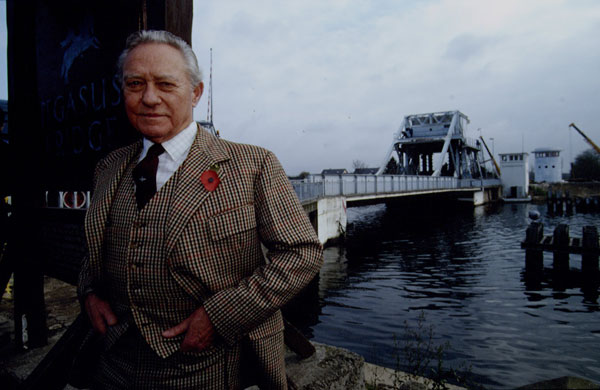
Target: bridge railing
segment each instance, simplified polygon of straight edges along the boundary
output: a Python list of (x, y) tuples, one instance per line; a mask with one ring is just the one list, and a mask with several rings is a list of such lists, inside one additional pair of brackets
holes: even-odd
[(306, 201), (315, 200), (321, 197), (324, 197), (323, 182), (308, 182), (304, 180), (292, 180), (291, 182), (294, 189), (298, 197), (301, 202)]
[(293, 186), (300, 200), (305, 201), (327, 196), (355, 196), (390, 193), (413, 192), (448, 189), (479, 188), (486, 186), (500, 185), (500, 181), (496, 179), (459, 179), (452, 177), (415, 176), (411, 175), (386, 175), (358, 174), (328, 175), (318, 175), (314, 174), (301, 181), (292, 181)]

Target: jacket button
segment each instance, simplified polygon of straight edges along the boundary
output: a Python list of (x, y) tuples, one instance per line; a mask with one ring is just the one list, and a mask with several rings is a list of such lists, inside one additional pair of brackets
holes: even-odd
[(135, 262), (131, 263), (131, 268), (132, 270), (136, 270), (143, 267), (143, 263), (139, 262)]
[(147, 225), (148, 224), (144, 221), (137, 221), (133, 223), (133, 226), (136, 228), (145, 228)]

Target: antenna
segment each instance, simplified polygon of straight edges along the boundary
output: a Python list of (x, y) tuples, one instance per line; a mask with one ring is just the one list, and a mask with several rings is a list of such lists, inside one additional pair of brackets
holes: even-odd
[(210, 66), (209, 87), (208, 95), (207, 112), (207, 121), (211, 123), (212, 125), (213, 121), (213, 108), (212, 87), (212, 74), (213, 70), (212, 61), (212, 48), (210, 48)]

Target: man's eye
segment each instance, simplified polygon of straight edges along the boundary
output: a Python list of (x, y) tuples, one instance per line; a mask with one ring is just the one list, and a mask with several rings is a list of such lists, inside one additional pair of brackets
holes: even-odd
[(159, 85), (160, 87), (165, 88), (174, 88), (175, 86), (176, 85), (170, 82), (160, 82)]
[(136, 80), (126, 81), (126, 86), (129, 88), (137, 88), (141, 86), (142, 86), (143, 83), (140, 81)]

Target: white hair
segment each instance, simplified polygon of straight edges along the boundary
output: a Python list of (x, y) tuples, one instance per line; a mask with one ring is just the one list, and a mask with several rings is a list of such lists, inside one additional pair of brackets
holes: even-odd
[(203, 76), (198, 64), (197, 59), (192, 49), (189, 44), (179, 37), (167, 31), (161, 30), (142, 30), (131, 34), (126, 41), (126, 47), (120, 55), (118, 61), (118, 66), (119, 78), (123, 83), (123, 67), (126, 59), (130, 52), (138, 46), (147, 43), (159, 43), (166, 44), (180, 51), (184, 59), (192, 87), (195, 88), (202, 82)]

